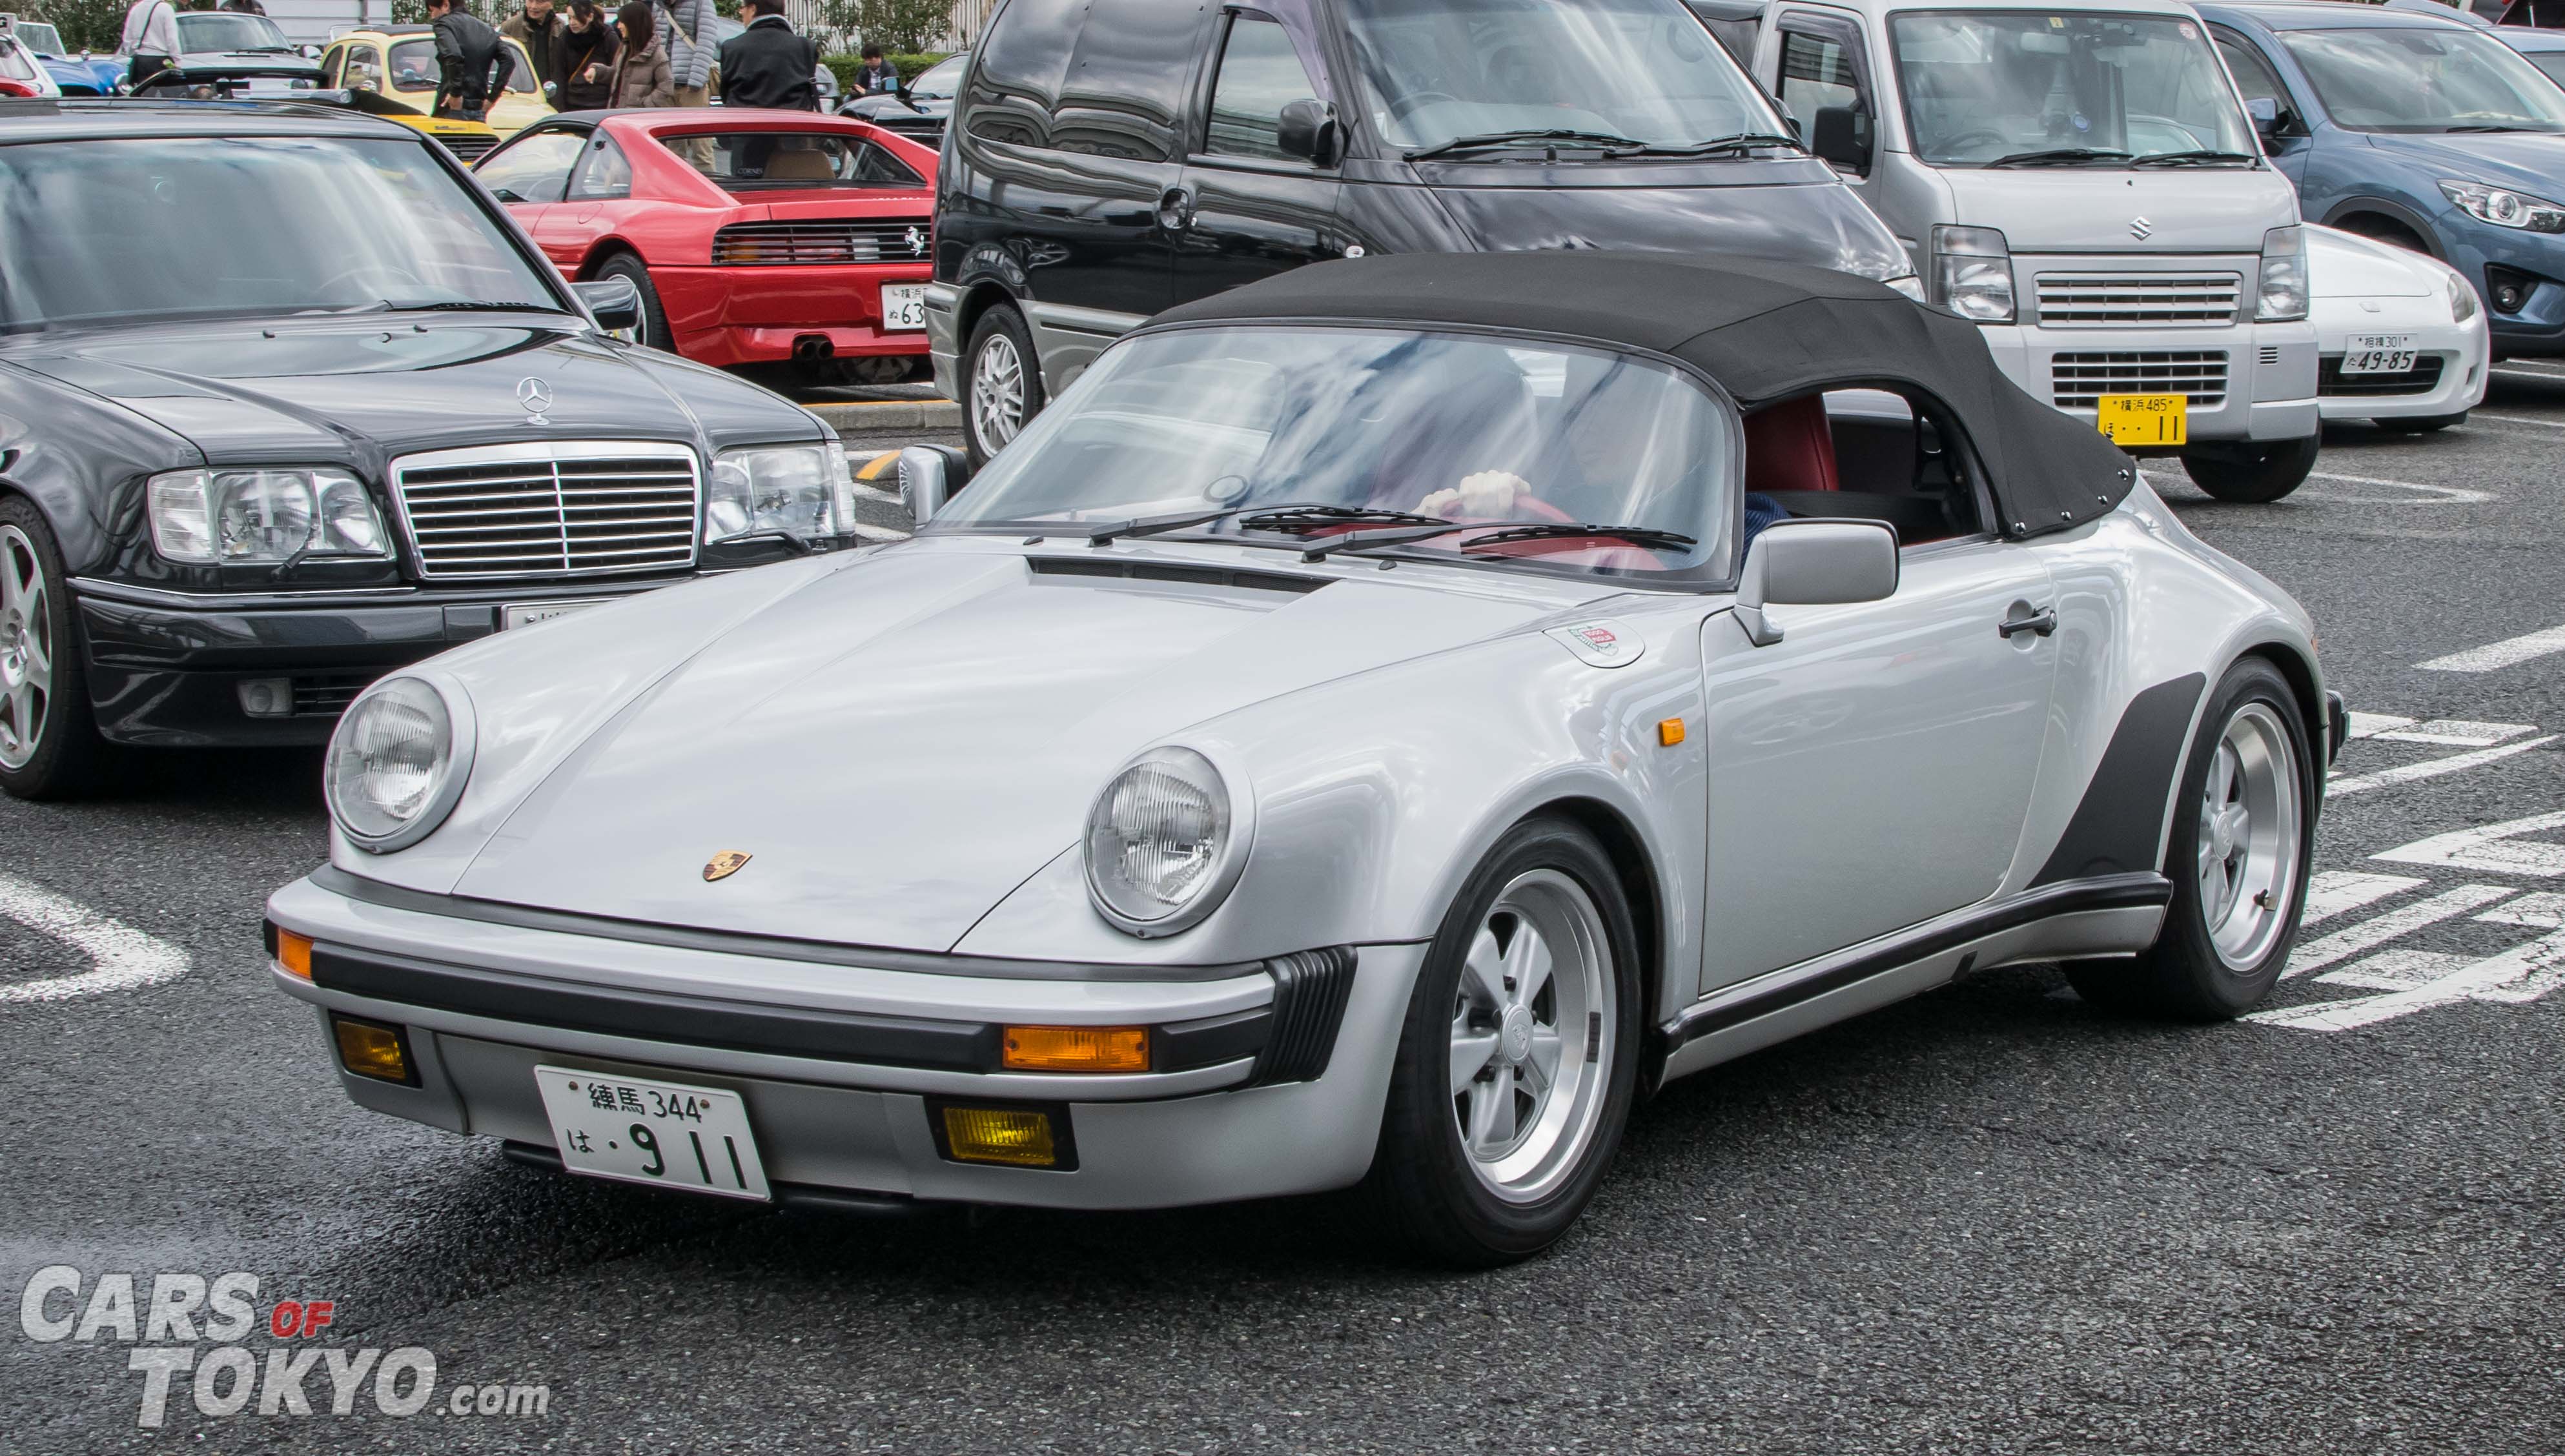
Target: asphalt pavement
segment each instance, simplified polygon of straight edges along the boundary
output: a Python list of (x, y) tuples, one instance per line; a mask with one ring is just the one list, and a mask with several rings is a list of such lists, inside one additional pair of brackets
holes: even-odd
[[(1488, 1275), (1424, 1273), (1387, 1255), (1329, 1199), (1112, 1217), (1019, 1212), (894, 1222), (704, 1201), (519, 1167), (494, 1146), (355, 1110), (338, 1090), (312, 1013), (270, 989), (257, 930), (262, 897), (324, 856), (316, 753), (166, 753), (141, 764), (113, 798), (63, 806), (0, 805), (0, 1450), (1126, 1451), (2378, 1452), (2565, 1452), (2565, 368), (2508, 364), (2465, 427), (2426, 439), (2335, 429), (2309, 486), (2271, 507), (2215, 505), (2167, 468), (2153, 474), (2193, 529), (2293, 591), (2317, 616), (2328, 673), (2363, 716), (2338, 767), (2300, 958), (2262, 1019), (2202, 1028), (2103, 1017), (2042, 966), (1986, 974), (1677, 1084), (1636, 1115), (1618, 1165), (1580, 1227), (1546, 1258)], [(330, 1302), (318, 1339), (250, 1335), (246, 1356), (117, 1323), (116, 1273), (149, 1306), (154, 1275), (256, 1275), (258, 1316)], [(302, 1352), (313, 1414), (262, 1413), (238, 1366), (289, 1367)], [(146, 1346), (205, 1366), (212, 1417), (181, 1370), (157, 1426), (144, 1426)], [(383, 1415), (373, 1375), (402, 1362), (390, 1403), (417, 1387), (416, 1354), (437, 1372), (426, 1410)], [(47, 1341), (5, 1318), (37, 1269), (81, 1271), (31, 1315)], [(876, 538), (902, 528), (895, 501), (868, 495), (860, 515)], [(342, 1366), (352, 1412), (336, 1416), (317, 1345)], [(96, 961), (122, 979), (45, 990)], [(461, 1384), (531, 1387), (491, 1406)]]

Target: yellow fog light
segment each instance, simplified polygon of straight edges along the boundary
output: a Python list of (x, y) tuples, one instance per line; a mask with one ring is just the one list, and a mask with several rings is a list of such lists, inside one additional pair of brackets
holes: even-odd
[(333, 1014), (333, 1030), (343, 1067), (355, 1075), (405, 1085), (417, 1085), (406, 1056), (402, 1033), (396, 1028)]
[(1067, 1146), (1064, 1122), (1055, 1125), (1052, 1114), (1045, 1110), (944, 1104), (939, 1110), (945, 1154), (956, 1161), (996, 1163), (1024, 1167), (1066, 1168), (1075, 1166)]
[(1102, 1073), (1139, 1073), (1149, 1071), (1148, 1033), (1142, 1027), (1011, 1026), (1005, 1028), (1001, 1065), (1007, 1070), (1024, 1071)]

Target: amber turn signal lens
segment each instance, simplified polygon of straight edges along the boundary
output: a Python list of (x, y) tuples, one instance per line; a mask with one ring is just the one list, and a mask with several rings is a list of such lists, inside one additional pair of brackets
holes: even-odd
[(308, 980), (312, 977), (311, 959), (313, 942), (309, 937), (278, 928), (276, 935), (277, 944), (276, 959), (290, 972)]
[(942, 1110), (948, 1152), (955, 1160), (1047, 1167), (1057, 1163), (1057, 1145), (1049, 1114), (1042, 1111), (950, 1106)]
[(1661, 745), (1672, 746), (1682, 743), (1686, 737), (1686, 725), (1682, 718), (1670, 718), (1661, 721), (1657, 727)]
[(332, 1019), (334, 1034), (343, 1066), (353, 1074), (393, 1083), (410, 1084), (412, 1080), (400, 1034), (395, 1028), (334, 1015)]
[(1147, 1028), (1009, 1026), (1004, 1031), (1002, 1065), (1006, 1070), (1086, 1073), (1136, 1073), (1150, 1070)]

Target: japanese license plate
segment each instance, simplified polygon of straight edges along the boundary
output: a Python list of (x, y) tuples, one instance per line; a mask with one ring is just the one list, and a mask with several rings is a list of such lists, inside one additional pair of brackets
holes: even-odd
[(882, 326), (884, 330), (918, 330), (926, 327), (925, 305), (927, 285), (920, 283), (880, 285), (880, 298)]
[(2357, 334), (2349, 336), (2341, 371), (2344, 375), (2409, 372), (2415, 367), (2417, 356), (2415, 335), (2407, 334)]
[(736, 1093), (625, 1075), (537, 1066), (535, 1073), (565, 1169), (579, 1173), (765, 1201), (772, 1198), (741, 1097)]
[(2180, 445), (2187, 443), (2187, 396), (2182, 394), (2154, 395), (2101, 395), (2097, 402), (2097, 427), (2119, 446)]
[(507, 604), (502, 609), (502, 630), (530, 626), (574, 613), (598, 604), (594, 599), (538, 603)]

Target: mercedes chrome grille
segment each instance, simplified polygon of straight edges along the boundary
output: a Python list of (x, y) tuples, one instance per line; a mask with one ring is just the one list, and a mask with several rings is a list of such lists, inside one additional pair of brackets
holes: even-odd
[(564, 441), (472, 448), (407, 456), (391, 465), (395, 500), (425, 580), (574, 575), (679, 568), (693, 564), (698, 536), (700, 478), (695, 454), (683, 446), (649, 442)]

